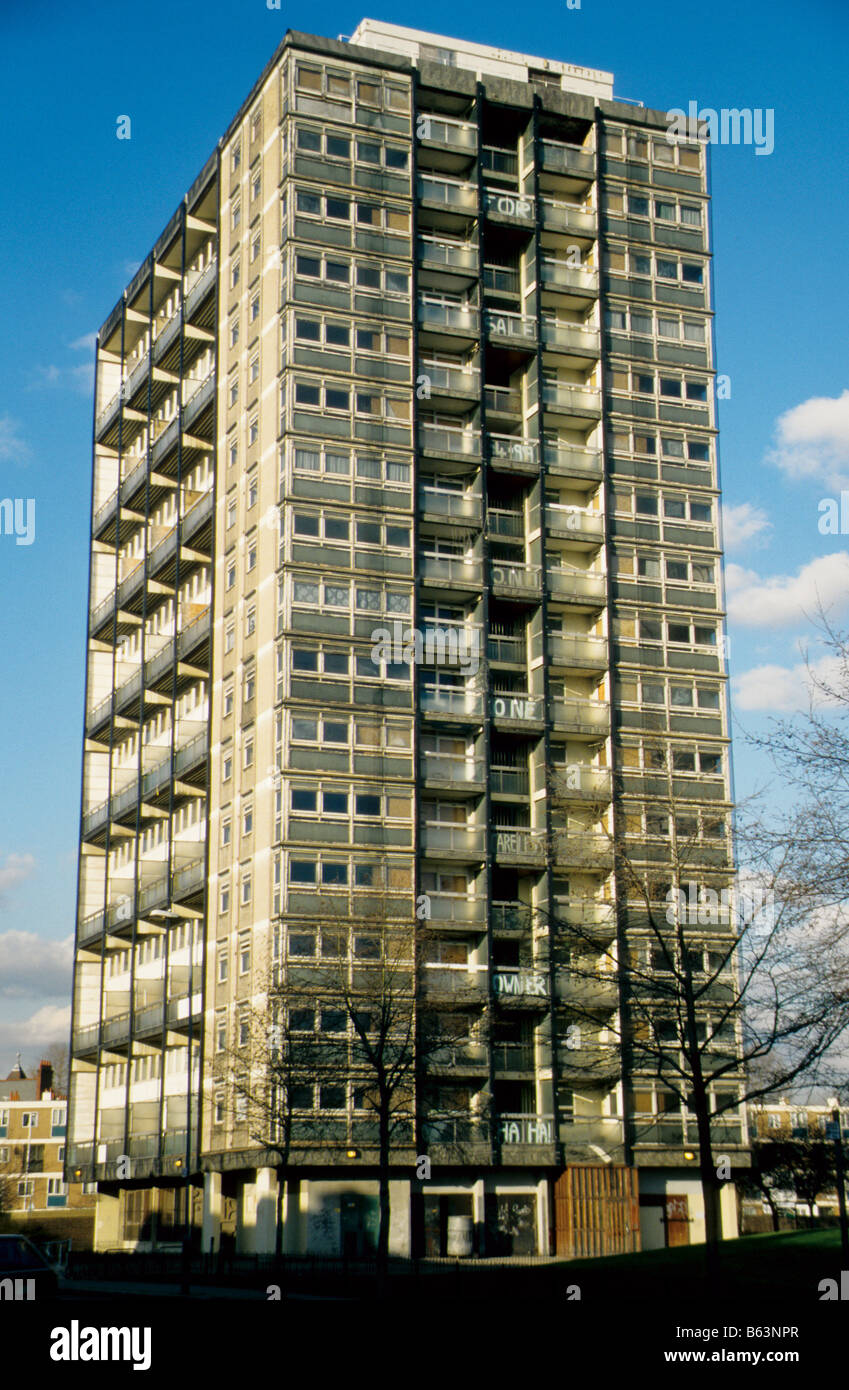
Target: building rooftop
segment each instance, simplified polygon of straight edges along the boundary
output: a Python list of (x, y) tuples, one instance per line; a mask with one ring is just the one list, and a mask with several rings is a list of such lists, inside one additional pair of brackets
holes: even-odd
[(613, 73), (494, 47), (365, 18), (360, 22), (348, 41), (352, 44), (397, 54), (412, 62), (433, 61), (472, 71), (479, 77), (485, 74), (502, 79), (526, 83), (535, 79), (569, 92), (579, 93), (600, 100), (613, 100)]

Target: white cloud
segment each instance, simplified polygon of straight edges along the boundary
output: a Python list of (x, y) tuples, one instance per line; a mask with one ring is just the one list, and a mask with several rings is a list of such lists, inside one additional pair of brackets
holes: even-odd
[(37, 389), (41, 387), (63, 387), (78, 391), (85, 395), (91, 395), (94, 379), (94, 360), (69, 367), (61, 367), (55, 364), (38, 365), (33, 368), (28, 389)]
[(726, 569), (729, 619), (746, 627), (761, 626), (775, 627), (799, 622), (800, 618), (813, 616), (820, 606), (828, 611), (831, 607), (845, 608), (849, 602), (849, 553), (842, 551), (818, 558), (801, 567), (796, 575), (779, 575), (763, 579), (755, 572), (730, 562)]
[(97, 336), (96, 332), (91, 332), (76, 339), (68, 345), (71, 350), (78, 351), (84, 351), (88, 353), (92, 353), (95, 347)]
[(0, 897), (18, 884), (31, 876), (35, 868), (36, 861), (31, 854), (22, 854), (8, 853), (5, 862), (0, 868)]
[[(62, 1042), (67, 1043), (70, 1033), (71, 1004), (61, 1005), (46, 1004), (39, 1007), (27, 1018), (17, 1020), (7, 1019), (0, 1020), (0, 1050), (11, 1057), (17, 1052), (43, 1053), (52, 1043)], [(12, 1067), (10, 1062), (6, 1072)]]
[(29, 453), (28, 447), (20, 437), (20, 424), (9, 415), (0, 415), (0, 461), (19, 461)]
[(771, 523), (765, 511), (746, 502), (738, 505), (725, 504), (722, 509), (723, 527), (723, 539), (726, 550), (732, 550), (771, 528)]
[[(803, 662), (789, 668), (774, 664), (765, 664), (743, 673), (732, 680), (732, 703), (735, 709), (742, 711), (767, 711), (775, 713), (784, 713), (808, 709), (811, 702), (813, 676), (827, 682), (838, 682), (842, 665), (836, 657), (825, 656), (807, 666)], [(822, 696), (816, 693), (814, 703), (824, 704)]]
[(779, 417), (775, 428), (776, 446), (767, 456), (768, 460), (792, 478), (816, 480), (837, 489), (849, 483), (849, 389), (845, 389), (838, 398), (812, 397), (787, 411)]
[(0, 998), (31, 997), (37, 999), (66, 997), (70, 991), (73, 950), (73, 935), (61, 941), (49, 940), (32, 932), (11, 930), (0, 934)]

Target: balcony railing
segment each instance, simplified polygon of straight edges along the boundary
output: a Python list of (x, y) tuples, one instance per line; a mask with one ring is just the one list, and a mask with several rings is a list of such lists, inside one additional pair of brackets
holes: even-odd
[(440, 117), (430, 114), (421, 114), (418, 121), (417, 134), (421, 143), (437, 143), (452, 146), (464, 150), (475, 151), (477, 143), (476, 127), (469, 123), (447, 117)]
[(523, 537), (525, 533), (525, 520), (523, 512), (495, 507), (489, 507), (487, 513), (487, 530), (492, 535), (505, 536), (515, 538)]
[(488, 638), (487, 647), (488, 657), (491, 662), (518, 664), (524, 664), (527, 659), (527, 645), (525, 637), (508, 635)]
[(606, 639), (598, 636), (579, 634), (551, 634), (548, 639), (549, 659), (554, 663), (567, 666), (591, 667), (595, 669), (604, 669), (608, 662), (608, 651)]
[(578, 601), (586, 600), (601, 605), (606, 601), (606, 580), (604, 574), (584, 571), (576, 571), (558, 567), (550, 567), (547, 571), (547, 578), (549, 593), (555, 599)]
[(427, 993), (435, 995), (446, 995), (455, 996), (465, 995), (483, 1000), (487, 990), (487, 976), (485, 971), (471, 971), (459, 967), (455, 969), (439, 966), (427, 965), (424, 970), (422, 979)]
[(505, 387), (485, 386), (484, 397), (487, 410), (503, 414), (520, 415), (522, 411), (522, 398), (520, 392)]
[(467, 559), (463, 557), (439, 556), (424, 554), (420, 561), (421, 568), (420, 572), (423, 579), (460, 588), (470, 587), (477, 588), (481, 586), (483, 581), (483, 573), (482, 560), (475, 558)]
[(497, 861), (509, 863), (520, 862), (540, 864), (545, 862), (548, 838), (545, 831), (521, 827), (503, 827), (494, 831), (492, 835), (492, 852)]
[(561, 200), (544, 197), (541, 200), (541, 218), (543, 226), (547, 228), (594, 235), (597, 229), (597, 217), (595, 212), (578, 205)]
[(555, 1126), (553, 1114), (528, 1114), (502, 1113), (499, 1117), (499, 1136), (503, 1146), (531, 1146), (550, 1145), (555, 1142)]
[(421, 709), (425, 712), (437, 712), (441, 714), (460, 716), (481, 717), (483, 710), (483, 696), (481, 692), (465, 690), (461, 688), (453, 689), (449, 687), (438, 688), (422, 685), (420, 692)]
[(435, 178), (424, 174), (419, 180), (419, 200), (425, 203), (435, 204), (473, 214), (477, 209), (477, 191), (473, 184), (463, 181)]
[(521, 278), (518, 268), (493, 265), (484, 265), (482, 279), (484, 290), (515, 295), (519, 294), (521, 286)]
[(601, 513), (582, 508), (573, 507), (557, 504), (547, 504), (545, 510), (546, 525), (553, 534), (567, 538), (571, 536), (575, 539), (590, 539), (601, 544), (604, 538), (604, 518)]
[(508, 338), (514, 340), (522, 340), (526, 345), (531, 345), (536, 338), (537, 330), (536, 318), (529, 316), (497, 310), (489, 310), (484, 313), (487, 331), (490, 336)]
[(462, 429), (449, 426), (439, 426), (423, 423), (420, 428), (420, 447), (425, 450), (449, 456), (479, 457), (481, 453), (481, 438), (479, 429)]
[(537, 970), (514, 967), (508, 968), (497, 967), (493, 973), (493, 991), (496, 996), (531, 998), (550, 998), (549, 979), (547, 973)]
[(543, 347), (546, 349), (559, 348), (585, 356), (599, 357), (600, 352), (600, 331), (591, 325), (565, 322), (544, 317), (541, 326)]
[(483, 146), (481, 150), (481, 168), (486, 171), (490, 171), (510, 177), (515, 177), (518, 173), (518, 153), (514, 150), (490, 146)]
[(464, 926), (471, 924), (478, 925), (482, 929), (485, 924), (486, 898), (482, 896), (455, 895), (444, 893), (431, 893), (427, 895), (431, 914), (431, 920), (438, 923), (454, 923)]
[(536, 565), (512, 564), (508, 562), (492, 561), (490, 570), (492, 587), (501, 595), (514, 595), (518, 597), (535, 596), (541, 592), (541, 567)]
[(573, 290), (592, 295), (598, 294), (599, 283), (597, 271), (579, 266), (553, 258), (543, 258), (540, 263), (540, 275), (543, 286), (552, 286), (566, 290)]
[(513, 464), (534, 469), (539, 468), (539, 444), (537, 439), (526, 437), (489, 433), (487, 438), (488, 457), (493, 460), (508, 461)]
[(525, 796), (529, 794), (530, 786), (529, 772), (525, 769), (499, 768), (493, 767), (490, 773), (490, 789), (493, 794)]
[(480, 376), (479, 369), (475, 367), (464, 367), (432, 362), (426, 359), (419, 359), (419, 373), (427, 378), (431, 390), (443, 391), (451, 393), (458, 392), (479, 393)]
[(483, 784), (485, 780), (485, 763), (479, 759), (470, 759), (451, 755), (425, 752), (422, 756), (421, 771), (424, 781), (442, 782), (452, 785)]
[(528, 931), (532, 922), (532, 909), (526, 904), (516, 901), (494, 901), (491, 905), (491, 920), (493, 929), (497, 931)]
[(586, 478), (601, 478), (603, 474), (603, 456), (601, 451), (569, 445), (556, 440), (546, 439), (544, 443), (543, 454), (549, 472), (562, 475)]
[(420, 325), (425, 328), (462, 330), (472, 337), (477, 337), (479, 330), (479, 316), (476, 310), (461, 305), (447, 304), (428, 300), (420, 299), (418, 313)]
[(582, 147), (563, 142), (543, 140), (541, 144), (541, 163), (543, 170), (559, 173), (568, 174), (593, 179), (595, 171), (595, 162), (593, 154), (585, 152)]
[(543, 698), (520, 692), (494, 693), (490, 698), (491, 717), (497, 721), (513, 721), (523, 723), (543, 722), (545, 717), (545, 702)]
[(472, 275), (476, 273), (478, 264), (478, 255), (476, 245), (461, 241), (443, 240), (429, 237), (420, 237), (418, 241), (419, 266), (447, 268), (467, 272)]
[(565, 383), (544, 382), (542, 389), (542, 400), (545, 407), (558, 409), (566, 412), (577, 411), (590, 413), (601, 413), (601, 394), (598, 389)]
[(606, 702), (590, 700), (552, 700), (551, 705), (552, 721), (556, 728), (577, 733), (598, 731), (602, 733), (608, 731), (610, 724), (610, 708)]
[(421, 827), (420, 841), (424, 850), (473, 856), (482, 856), (485, 848), (485, 831), (483, 827), (469, 827), (460, 825), (433, 823), (425, 822)]
[(535, 204), (533, 198), (513, 192), (504, 192), (494, 189), (487, 189), (484, 193), (484, 211), (488, 217), (502, 217), (526, 226), (534, 225), (535, 217)]
[(480, 495), (458, 491), (443, 491), (438, 489), (423, 487), (419, 493), (419, 512), (422, 517), (435, 517), (480, 524), (482, 515), (482, 499)]

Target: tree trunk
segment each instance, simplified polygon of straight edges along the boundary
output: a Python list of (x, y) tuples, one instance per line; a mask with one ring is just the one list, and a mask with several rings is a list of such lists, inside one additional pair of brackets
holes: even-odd
[(275, 1260), (277, 1265), (281, 1265), (283, 1250), (283, 1225), (285, 1190), (285, 1164), (278, 1165), (277, 1176), (276, 1214), (275, 1249)]
[(712, 1152), (710, 1118), (707, 1095), (703, 1094), (693, 1094), (693, 1108), (696, 1115), (699, 1141), (700, 1174), (705, 1214), (705, 1254), (708, 1277), (712, 1279), (717, 1276), (719, 1268), (719, 1243), (721, 1238), (720, 1184), (717, 1176)]
[(389, 1159), (390, 1136), (389, 1131), (389, 1120), (385, 1110), (388, 1102), (384, 1102), (381, 1107), (379, 1122), (379, 1221), (377, 1255), (378, 1289), (380, 1295), (384, 1294), (388, 1267), (389, 1228), (390, 1224)]

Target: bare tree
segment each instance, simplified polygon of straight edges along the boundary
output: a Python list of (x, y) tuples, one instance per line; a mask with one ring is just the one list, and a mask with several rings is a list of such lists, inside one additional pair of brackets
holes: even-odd
[[(376, 1152), (379, 1216), (376, 1256), (381, 1278), (388, 1264), (391, 1160), (402, 1150), (414, 1157), (417, 1126), (425, 1100), (423, 1081), (429, 1062), (442, 1061), (449, 1069), (454, 1052), (468, 1043), (468, 1030), (458, 1013), (430, 1005), (423, 989), (428, 933), (418, 924), (394, 921), (383, 910), (352, 920), (335, 915), (323, 935), (321, 964), (300, 958), (269, 961), (265, 987), (257, 1003), (237, 1017), (235, 1041), (218, 1054), (218, 1076), (230, 1083), (245, 1112), (252, 1140), (278, 1159), (277, 1254), (282, 1252), (282, 1186), (290, 1167), (323, 1149), (344, 1147)], [(345, 1108), (344, 1121), (332, 1113)], [(353, 1105), (348, 1115), (349, 1089)]]
[[(609, 1020), (608, 1037), (617, 1044), (625, 1072), (636, 1090), (642, 1078), (675, 1112), (680, 1137), (680, 1116), (691, 1116), (686, 1139), (697, 1147), (704, 1204), (708, 1263), (713, 1267), (721, 1231), (719, 1155), (741, 1122), (744, 1103), (818, 1077), (849, 1027), (849, 980), (846, 929), (818, 916), (809, 886), (788, 870), (793, 854), (780, 840), (768, 846), (773, 853), (750, 854), (747, 879), (733, 881), (726, 837), (718, 837), (714, 853), (686, 817), (693, 809), (675, 794), (670, 774), (666, 796), (654, 795), (651, 806), (669, 828), (660, 852), (619, 828), (607, 832), (613, 853), (620, 923), (615, 940), (600, 950), (593, 934), (572, 921), (568, 934), (581, 945), (571, 956), (570, 971), (587, 979), (586, 1004), (575, 1000), (572, 1011), (591, 1025), (597, 1018), (591, 983), (601, 986), (619, 977), (619, 1007)], [(664, 1128), (672, 1118), (633, 1115), (634, 1127)]]

